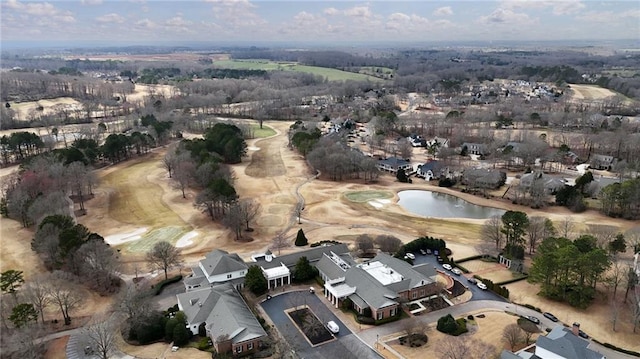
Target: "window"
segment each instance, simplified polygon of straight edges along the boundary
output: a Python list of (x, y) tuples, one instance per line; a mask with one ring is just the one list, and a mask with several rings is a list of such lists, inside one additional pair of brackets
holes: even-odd
[(232, 274), (228, 274), (227, 277), (227, 279), (231, 279), (232, 278)]
[(237, 347), (236, 345), (236, 353), (241, 353), (242, 351), (242, 345), (238, 345)]
[(425, 291), (426, 290), (422, 289), (420, 291), (420, 296), (423, 297), (425, 296)]
[(416, 299), (418, 295), (418, 292), (417, 291), (413, 291), (412, 294), (412, 299)]
[(251, 342), (247, 344), (247, 350), (252, 350), (253, 348), (253, 342)]
[(377, 315), (377, 319), (379, 320), (383, 319), (383, 314), (382, 312), (378, 312)]
[(398, 309), (394, 308), (392, 310), (391, 308), (390, 315), (391, 316), (397, 315), (396, 314), (396, 310)]

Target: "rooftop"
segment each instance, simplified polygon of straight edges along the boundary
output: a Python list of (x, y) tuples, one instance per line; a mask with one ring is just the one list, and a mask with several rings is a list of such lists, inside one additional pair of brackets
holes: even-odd
[(365, 271), (383, 285), (387, 285), (398, 282), (402, 281), (404, 279), (402, 275), (389, 266), (378, 261), (371, 261), (358, 265), (358, 266)]

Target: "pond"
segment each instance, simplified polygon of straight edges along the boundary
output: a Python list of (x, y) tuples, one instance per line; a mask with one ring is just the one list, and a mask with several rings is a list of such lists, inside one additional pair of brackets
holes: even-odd
[(428, 217), (445, 218), (458, 218), (485, 219), (495, 215), (503, 215), (505, 210), (476, 205), (454, 196), (436, 192), (420, 190), (408, 190), (398, 192), (399, 199), (398, 204), (406, 210), (417, 215)]

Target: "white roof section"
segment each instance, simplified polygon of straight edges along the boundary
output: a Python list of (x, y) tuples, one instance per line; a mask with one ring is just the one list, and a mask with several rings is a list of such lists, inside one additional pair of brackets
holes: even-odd
[(371, 261), (358, 265), (358, 266), (365, 271), (372, 277), (385, 286), (394, 283), (402, 281), (404, 279), (402, 275), (389, 266), (378, 261)]
[(343, 277), (337, 279), (328, 281), (325, 286), (325, 287), (330, 293), (336, 297), (341, 298), (351, 295), (355, 293), (357, 288), (349, 285), (345, 283), (345, 278)]
[(282, 262), (281, 265), (276, 267), (266, 269), (262, 268), (262, 270), (267, 278), (267, 279), (272, 278), (277, 278), (289, 275), (290, 271)]

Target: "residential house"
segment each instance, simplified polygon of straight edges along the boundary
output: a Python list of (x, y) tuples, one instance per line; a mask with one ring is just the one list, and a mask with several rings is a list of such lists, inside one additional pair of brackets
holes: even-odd
[(416, 176), (423, 178), (428, 181), (435, 180), (440, 178), (444, 169), (444, 165), (439, 161), (435, 160), (432, 160), (418, 166)]
[(530, 189), (535, 182), (539, 180), (543, 187), (546, 194), (551, 194), (555, 193), (566, 185), (566, 181), (564, 178), (552, 176), (539, 171), (529, 173), (525, 174), (520, 178), (520, 186), (526, 189)]
[(473, 168), (475, 169), (465, 169), (462, 174), (462, 179), (461, 183), (470, 187), (473, 187), (489, 189), (496, 189), (502, 186), (506, 181), (506, 172), (493, 169)]
[(437, 292), (436, 276), (437, 274), (433, 266), (426, 264), (413, 266), (404, 261), (383, 253), (379, 253), (376, 257), (361, 264), (357, 264), (329, 253), (324, 255), (317, 265), (321, 278), (325, 281), (324, 290), (325, 296), (336, 308), (346, 302), (362, 315), (368, 315), (377, 320), (396, 315), (400, 309), (400, 303), (408, 301), (417, 300), (433, 295)]
[(195, 290), (227, 282), (231, 282), (240, 288), (243, 284), (245, 275), (248, 268), (247, 264), (235, 253), (231, 254), (223, 250), (215, 249), (205, 255), (205, 259), (201, 260), (198, 265), (192, 268), (192, 274), (185, 278), (183, 282), (187, 291)]
[(257, 351), (260, 347), (262, 342), (268, 336), (236, 288), (230, 283), (224, 283), (213, 287), (194, 290), (177, 295), (178, 305), (179, 310), (185, 313), (189, 329), (194, 335), (198, 334), (200, 326), (203, 325), (207, 335), (212, 341), (217, 353), (231, 353), (235, 356), (243, 356)]
[(268, 283), (268, 289), (272, 289), (290, 284), (292, 279), (292, 270), (300, 258), (304, 256), (312, 265), (321, 260), (324, 254), (333, 253), (340, 257), (350, 258), (348, 246), (344, 244), (329, 245), (314, 247), (304, 251), (278, 256), (274, 255), (269, 249), (265, 253), (252, 256), (253, 263), (248, 263), (251, 265), (256, 265), (260, 267)]
[[(524, 349), (516, 353), (513, 353), (505, 350), (500, 354), (500, 359), (605, 359), (605, 356), (587, 347), (591, 343), (578, 336), (579, 330), (579, 324), (575, 323), (572, 329), (566, 328), (562, 326), (556, 326), (545, 336), (539, 336), (534, 347), (530, 349)], [(533, 352), (529, 351), (533, 348)]]
[(466, 150), (466, 155), (476, 155), (483, 156), (487, 154), (488, 150), (486, 144), (464, 142), (461, 147), (461, 153), (465, 153), (465, 148)]
[(591, 155), (590, 163), (590, 167), (594, 169), (611, 171), (617, 160), (612, 156), (603, 155), (597, 154)]
[(383, 160), (379, 160), (377, 166), (379, 170), (394, 172), (394, 173), (401, 169), (407, 171), (412, 169), (412, 165), (409, 161), (399, 158), (395, 157), (391, 157)]
[(424, 147), (426, 146), (426, 142), (425, 139), (418, 135), (414, 134), (413, 134), (406, 139), (411, 143), (411, 145), (414, 147)]

